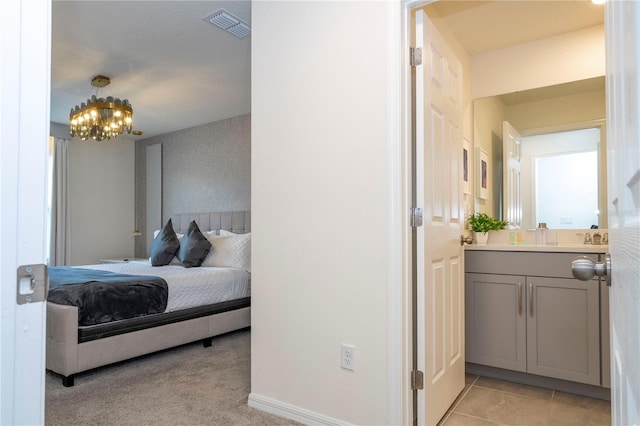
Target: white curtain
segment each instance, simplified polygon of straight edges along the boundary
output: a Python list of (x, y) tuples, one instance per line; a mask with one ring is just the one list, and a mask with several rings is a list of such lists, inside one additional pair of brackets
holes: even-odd
[(67, 265), (70, 261), (70, 217), (68, 195), (69, 140), (60, 138), (55, 138), (54, 145), (54, 152), (52, 182), (51, 221), (50, 255), (49, 260), (50, 266)]

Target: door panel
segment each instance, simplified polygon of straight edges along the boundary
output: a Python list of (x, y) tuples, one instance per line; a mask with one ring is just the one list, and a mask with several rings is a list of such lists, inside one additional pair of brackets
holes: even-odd
[(607, 88), (607, 167), (609, 210), (609, 248), (611, 256), (612, 278), (610, 293), (612, 424), (640, 424), (640, 315), (640, 207), (640, 125), (638, 104), (640, 100), (638, 89), (640, 82), (638, 67), (640, 43), (640, 3), (633, 1), (611, 1), (606, 3), (605, 26)]
[(462, 251), (459, 241), (462, 230), (461, 186), (462, 174), (462, 134), (461, 68), (458, 61), (422, 11), (416, 11), (416, 47), (423, 49), (424, 63), (416, 67), (416, 206), (424, 208), (424, 226), (417, 231), (417, 267), (418, 369), (424, 370), (424, 390), (418, 394), (418, 424), (437, 424), (464, 386), (464, 291)]

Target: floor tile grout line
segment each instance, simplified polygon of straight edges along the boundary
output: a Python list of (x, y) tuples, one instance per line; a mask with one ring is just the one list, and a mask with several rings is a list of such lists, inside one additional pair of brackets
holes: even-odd
[(449, 411), (453, 412), (458, 405), (462, 402), (469, 392), (477, 380), (479, 376), (474, 380), (474, 381), (467, 389), (463, 391), (461, 395), (455, 404), (451, 407)]
[(476, 376), (472, 383), (470, 383), (468, 388), (464, 391), (461, 394), (457, 400), (457, 402), (452, 405), (448, 410), (444, 417), (440, 420), (439, 425), (444, 425), (449, 418), (454, 412), (455, 408), (459, 405), (466, 396), (472, 387), (474, 383), (478, 380), (480, 376)]
[(454, 413), (472, 418), (478, 419), (486, 422), (490, 422), (497, 425), (507, 425), (507, 424), (498, 422), (490, 419), (467, 413), (456, 411), (457, 408), (468, 394), (473, 386), (486, 390), (495, 391), (510, 395), (532, 399), (547, 403), (547, 414), (545, 417), (545, 421), (544, 426), (549, 426), (549, 423), (551, 411), (551, 400), (542, 399), (514, 393), (500, 390), (477, 385), (475, 383), (481, 377), (478, 376), (459, 400), (447, 413), (441, 424), (444, 425), (446, 420)]
[[(455, 413), (456, 414), (461, 415), (467, 417), (476, 419), (491, 423), (495, 425), (507, 425), (509, 424), (499, 422), (485, 418), (470, 414), (466, 413), (459, 412), (455, 412)], [(454, 413), (453, 410), (448, 416), (448, 417), (452, 414)]]
[(452, 415), (453, 411), (454, 410), (448, 410), (444, 417), (438, 422), (438, 426), (445, 425), (450, 416)]
[(483, 389), (491, 390), (508, 394), (516, 396), (519, 396), (531, 399), (534, 399), (542, 401), (551, 402), (552, 400), (553, 399), (538, 398), (540, 397), (531, 396), (499, 389), (484, 386), (480, 385), (474, 385), (477, 387)]

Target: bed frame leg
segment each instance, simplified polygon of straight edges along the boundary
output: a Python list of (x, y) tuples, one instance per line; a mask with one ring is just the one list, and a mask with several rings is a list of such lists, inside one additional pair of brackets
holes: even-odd
[(203, 345), (206, 349), (207, 348), (212, 346), (212, 342), (213, 338), (211, 337), (210, 337), (203, 340)]
[(71, 376), (63, 376), (62, 378), (62, 382), (64, 387), (73, 387), (74, 385), (74, 375), (69, 375)]

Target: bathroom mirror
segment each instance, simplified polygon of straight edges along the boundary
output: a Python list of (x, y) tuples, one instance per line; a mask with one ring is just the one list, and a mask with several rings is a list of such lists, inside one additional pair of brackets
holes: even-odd
[[(507, 220), (524, 229), (536, 228), (538, 222), (546, 222), (550, 227), (558, 229), (588, 228), (593, 225), (606, 229), (606, 133), (605, 80), (603, 76), (590, 79), (474, 100), (474, 146), (488, 153), (490, 170), (489, 195), (486, 199), (474, 198), (486, 213)], [(517, 167), (509, 166), (509, 152), (518, 157), (521, 163)], [(504, 144), (511, 137), (519, 138), (513, 149)], [(584, 146), (577, 142), (578, 135), (588, 135)], [(505, 120), (512, 126), (504, 135), (503, 126)], [(548, 140), (553, 133), (555, 138)]]

